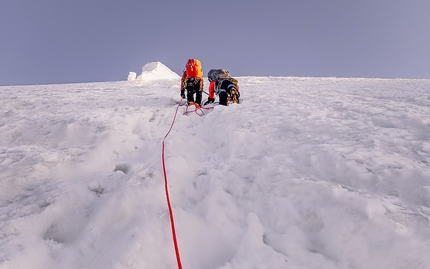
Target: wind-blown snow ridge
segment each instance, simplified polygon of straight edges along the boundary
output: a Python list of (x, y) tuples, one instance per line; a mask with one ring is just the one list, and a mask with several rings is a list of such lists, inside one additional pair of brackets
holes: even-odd
[(179, 75), (172, 71), (166, 66), (160, 62), (156, 61), (158, 62), (150, 62), (146, 64), (142, 67), (142, 73), (138, 76), (136, 78), (136, 73), (134, 72), (130, 72), (128, 76), (128, 80), (130, 81), (137, 80), (141, 80), (145, 81), (148, 80), (169, 79), (176, 79), (180, 78)]

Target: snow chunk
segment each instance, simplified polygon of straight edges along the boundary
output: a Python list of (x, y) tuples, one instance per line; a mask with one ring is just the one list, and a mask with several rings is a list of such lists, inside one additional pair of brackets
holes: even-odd
[(132, 72), (129, 73), (128, 79), (129, 81), (138, 80), (143, 80), (147, 81), (148, 80), (169, 79), (179, 79), (180, 77), (179, 75), (172, 71), (166, 66), (160, 62), (149, 62), (142, 67), (142, 74), (136, 77), (136, 73)]
[(134, 72), (129, 72), (129, 74), (127, 80), (130, 81), (134, 81), (136, 79), (136, 75), (138, 75)]

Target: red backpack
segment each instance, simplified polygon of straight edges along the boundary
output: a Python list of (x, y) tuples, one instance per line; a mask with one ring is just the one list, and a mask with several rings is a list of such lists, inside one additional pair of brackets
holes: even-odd
[(191, 77), (202, 78), (203, 76), (202, 70), (201, 63), (199, 60), (195, 59), (188, 59), (186, 66), (186, 73), (187, 77)]

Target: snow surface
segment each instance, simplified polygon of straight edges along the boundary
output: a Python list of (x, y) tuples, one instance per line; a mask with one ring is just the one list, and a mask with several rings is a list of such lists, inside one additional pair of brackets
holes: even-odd
[(134, 72), (129, 72), (129, 74), (127, 78), (128, 81), (132, 81), (136, 80), (141, 81), (155, 80), (166, 79), (176, 79), (180, 78), (180, 76), (174, 72), (172, 71), (166, 66), (160, 62), (149, 62), (142, 67), (142, 73), (138, 76), (136, 77), (137, 74)]
[[(165, 155), (169, 189), (183, 268), (191, 269), (306, 268), (390, 268), (430, 268), (430, 80), (267, 77), (238, 77), (244, 102), (226, 107), (216, 106), (201, 113), (182, 114), (191, 108), (180, 106), (172, 130), (165, 141)], [(177, 268), (165, 193), (161, 157), (161, 143), (172, 123), (179, 100), (179, 79), (140, 83), (127, 82), (0, 87), (0, 269), (56, 268)]]

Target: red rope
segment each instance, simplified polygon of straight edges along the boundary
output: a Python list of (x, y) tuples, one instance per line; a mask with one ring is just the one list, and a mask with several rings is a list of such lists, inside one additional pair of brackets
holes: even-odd
[(173, 120), (170, 127), (168, 131), (164, 137), (162, 143), (162, 163), (164, 178), (165, 186), (165, 190), (170, 219), (173, 239), (175, 251), (178, 267), (180, 269), (182, 269), (182, 267), (176, 234), (176, 230), (175, 229), (173, 213), (170, 201), (170, 198), (168, 190), (168, 184), (166, 168), (165, 161), (165, 140), (170, 133), (176, 120), (177, 115), (179, 107), (184, 105), (187, 104), (187, 108), (185, 113), (183, 114), (187, 115), (193, 112), (200, 116), (204, 115), (203, 109), (208, 110), (211, 108), (203, 108), (199, 107), (194, 110), (188, 111), (188, 103), (182, 104), (182, 99), (181, 101), (176, 108), (176, 109)]
[(204, 109), (205, 110), (210, 110), (214, 108), (212, 107), (199, 107), (201, 106), (196, 107), (192, 105), (190, 106), (195, 108), (193, 109), (195, 110), (188, 110), (188, 107), (191, 105), (187, 105), (186, 110), (184, 113), (184, 115), (188, 115), (194, 112), (199, 116), (201, 117), (205, 115)]
[(165, 140), (169, 134), (172, 129), (175, 122), (178, 110), (181, 105), (181, 102), (177, 107), (175, 113), (174, 118), (170, 127), (170, 128), (164, 137), (162, 143), (162, 163), (164, 176), (165, 188), (167, 202), (168, 206), (171, 225), (173, 239), (176, 256), (178, 267), (180, 269), (182, 269), (182, 265), (181, 263), (178, 245), (176, 236), (176, 232), (174, 222), (173, 213), (171, 205), (170, 200), (168, 189), (168, 183), (166, 170), (164, 153), (165, 151)]

